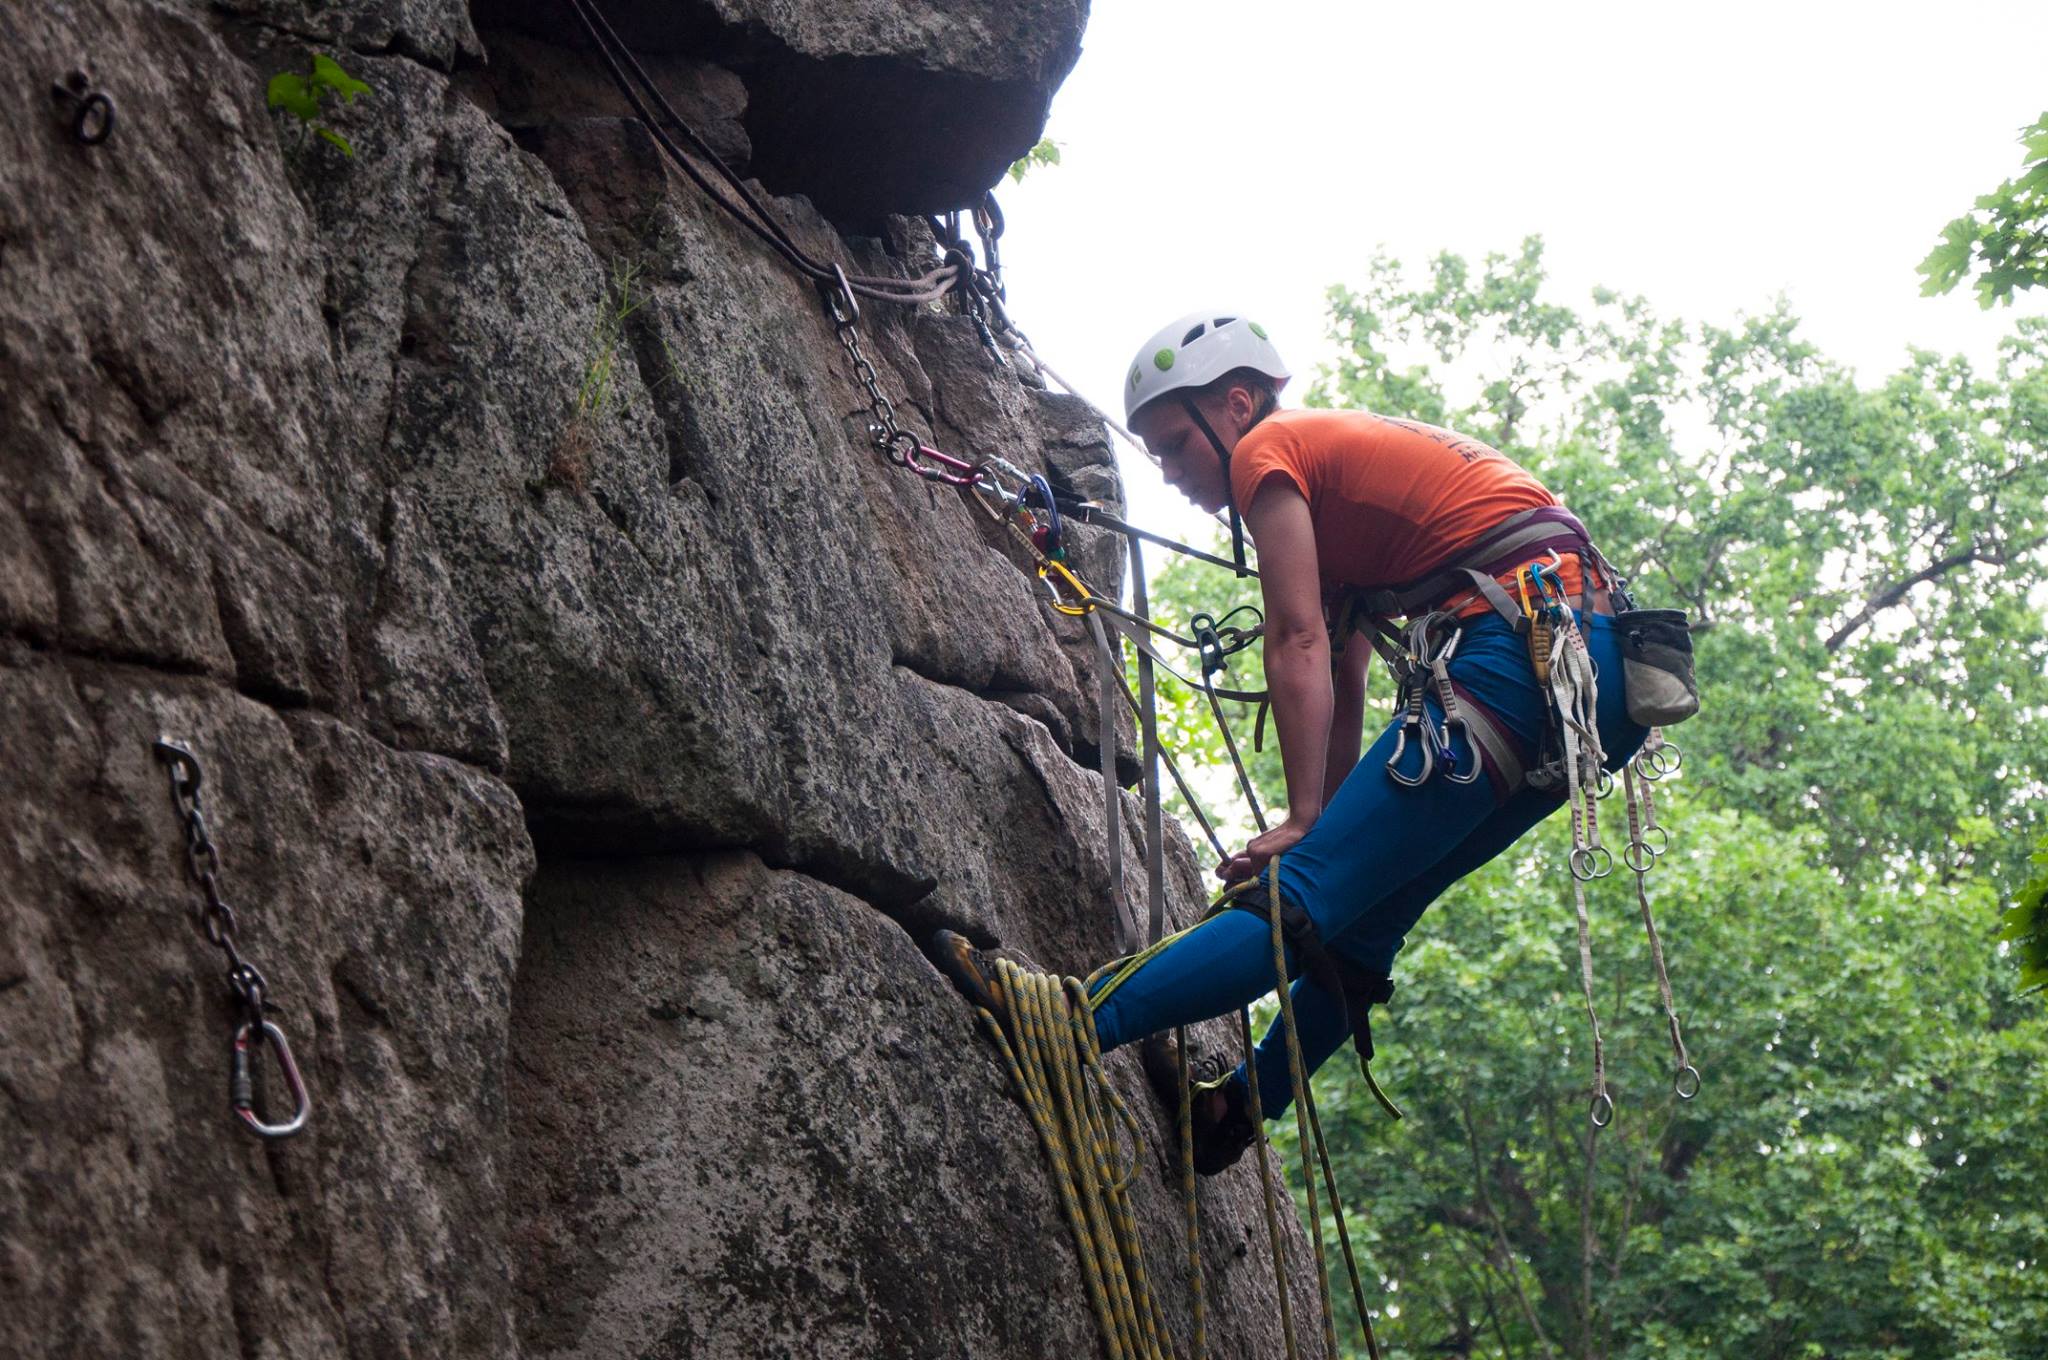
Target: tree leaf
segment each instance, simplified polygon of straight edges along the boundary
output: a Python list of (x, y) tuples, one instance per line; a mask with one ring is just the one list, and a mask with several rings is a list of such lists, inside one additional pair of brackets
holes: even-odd
[(348, 75), (335, 61), (323, 54), (315, 53), (312, 59), (313, 72), (312, 79), (315, 84), (333, 90), (347, 101), (352, 101), (357, 95), (370, 92), (372, 88), (369, 84)]
[(310, 121), (318, 116), (318, 98), (308, 86), (307, 79), (294, 73), (286, 72), (272, 76), (267, 87), (267, 102), (270, 107), (281, 107), (303, 120)]

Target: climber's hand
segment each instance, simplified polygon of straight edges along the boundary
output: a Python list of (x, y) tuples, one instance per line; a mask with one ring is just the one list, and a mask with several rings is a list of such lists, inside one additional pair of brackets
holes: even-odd
[(1256, 837), (1239, 853), (1218, 865), (1216, 873), (1223, 881), (1233, 883), (1253, 877), (1260, 872), (1273, 857), (1286, 851), (1302, 840), (1312, 824), (1291, 818)]

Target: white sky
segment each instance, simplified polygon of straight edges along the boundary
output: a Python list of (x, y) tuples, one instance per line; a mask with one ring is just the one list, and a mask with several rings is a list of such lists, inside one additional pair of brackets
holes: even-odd
[[(1211, 304), (1263, 320), (1298, 375), (1291, 398), (1332, 351), (1323, 337), (1322, 292), (1332, 282), (1358, 282), (1376, 244), (1415, 267), (1443, 248), (1475, 258), (1541, 233), (1556, 300), (1580, 305), (1596, 283), (1645, 295), (1662, 314), (1725, 322), (1785, 294), (1820, 348), (1873, 382), (1900, 365), (1909, 343), (1989, 360), (2015, 316), (2048, 312), (2048, 297), (1984, 313), (1966, 291), (1925, 300), (1914, 270), (1944, 223), (2021, 166), (2016, 132), (2048, 107), (2048, 3), (1838, 4), (1449, 4), (1398, 6), (1271, 0), (1257, 7), (1207, 0), (1096, 0), (1080, 62), (1055, 100), (1048, 134), (1062, 144), (1063, 161), (999, 192), (1009, 222), (1003, 250), (1013, 315), (1052, 365), (1113, 413), (1124, 366), (1143, 340), (1171, 318)], [(1166, 530), (1192, 533), (1200, 520), (1132, 456), (1124, 461), (1135, 518)]]

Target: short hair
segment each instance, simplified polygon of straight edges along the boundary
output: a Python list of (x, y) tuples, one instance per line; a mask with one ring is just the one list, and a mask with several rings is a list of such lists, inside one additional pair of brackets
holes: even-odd
[(1232, 387), (1244, 387), (1253, 395), (1254, 405), (1253, 425), (1257, 424), (1279, 408), (1278, 384), (1273, 378), (1251, 367), (1238, 367), (1198, 389), (1197, 395), (1221, 398)]

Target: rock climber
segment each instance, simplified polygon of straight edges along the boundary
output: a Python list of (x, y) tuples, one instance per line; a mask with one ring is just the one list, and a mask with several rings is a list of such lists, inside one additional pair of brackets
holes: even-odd
[[(1103, 1051), (1236, 1010), (1275, 987), (1265, 869), (1276, 857), (1293, 1003), (1304, 1065), (1311, 1073), (1351, 1036), (1369, 1060), (1368, 1007), (1390, 998), (1393, 960), (1426, 908), (1451, 884), (1501, 853), (1565, 800), (1555, 780), (1532, 779), (1555, 732), (1551, 691), (1539, 681), (1522, 603), (1531, 587), (1568, 601), (1598, 673), (1597, 728), (1607, 770), (1618, 770), (1648, 734), (1626, 714), (1615, 609), (1626, 591), (1579, 524), (1534, 475), (1482, 442), (1442, 428), (1362, 411), (1281, 408), (1278, 397), (1291, 375), (1262, 326), (1225, 312), (1201, 312), (1174, 321), (1140, 349), (1123, 382), (1128, 424), (1157, 458), (1166, 482), (1205, 512), (1228, 511), (1234, 532), (1254, 542), (1265, 618), (1263, 658), (1285, 777), (1286, 815), (1218, 867), (1232, 909), (1220, 909), (1091, 992), (1093, 1023)], [(1397, 714), (1360, 758), (1367, 665), (1375, 646), (1371, 627), (1338, 630), (1334, 622), (1362, 612), (1368, 619), (1405, 618), (1424, 652), (1409, 713)], [(1242, 1066), (1170, 1094), (1193, 1101), (1197, 1169), (1210, 1175), (1233, 1163), (1253, 1140), (1247, 1072)], [(1002, 990), (989, 952), (945, 931), (932, 940), (933, 958), (971, 1001), (1000, 1013)], [(1254, 1055), (1259, 1111), (1271, 1119), (1294, 1097), (1286, 1045), (1277, 1018)]]

